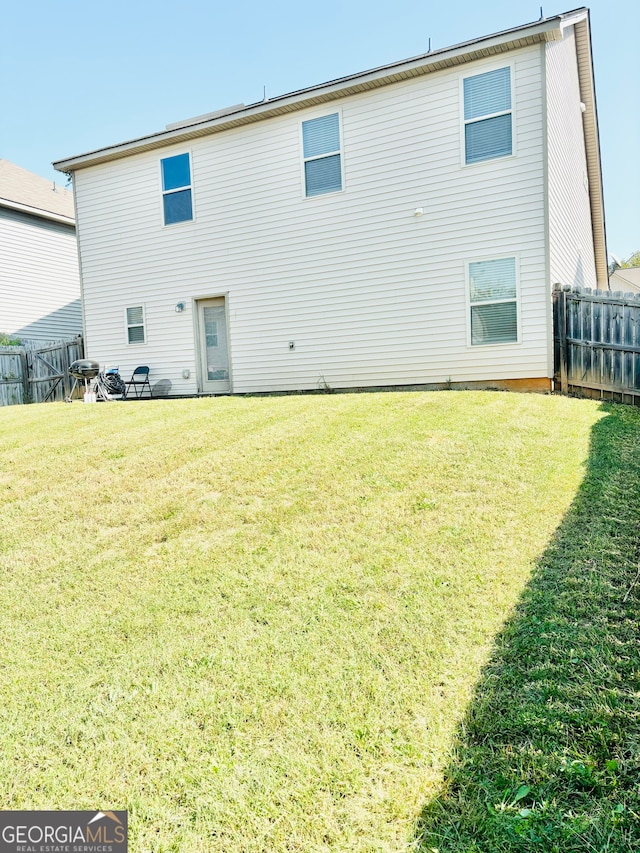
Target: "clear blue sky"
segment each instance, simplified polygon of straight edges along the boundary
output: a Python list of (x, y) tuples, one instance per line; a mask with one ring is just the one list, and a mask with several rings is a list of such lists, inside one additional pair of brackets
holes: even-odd
[[(282, 0), (219, 3), (208, 0), (185, 0), (176, 6), (149, 0), (114, 0), (92, 3), (82, 0), (19, 0), (4, 5), (0, 77), (2, 88), (0, 123), (0, 156), (43, 176), (62, 183), (66, 179), (51, 168), (51, 161), (161, 130), (166, 124), (240, 102), (261, 101), (265, 84), (269, 97), (426, 52), (430, 37), (434, 50), (539, 19), (540, 0), (501, 0), (497, 2), (412, 0), (393, 3), (325, 0), (319, 6)], [(599, 116), (609, 251), (623, 258), (640, 248), (640, 64), (637, 59), (640, 36), (640, 3), (636, 0), (593, 0), (591, 6), (593, 49)], [(543, 5), (547, 17), (576, 7)]]

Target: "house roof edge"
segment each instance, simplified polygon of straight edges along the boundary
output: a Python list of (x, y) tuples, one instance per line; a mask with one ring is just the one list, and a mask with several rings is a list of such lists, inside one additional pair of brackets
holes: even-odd
[(54, 168), (62, 172), (69, 172), (128, 156), (132, 154), (176, 144), (313, 105), (333, 100), (344, 96), (394, 83), (401, 80), (471, 61), (486, 55), (496, 54), (527, 45), (561, 38), (563, 26), (586, 17), (589, 11), (582, 7), (572, 11), (440, 49), (409, 59), (396, 62), (282, 95), (267, 101), (255, 103), (213, 119), (198, 121), (176, 129), (165, 130), (79, 155), (53, 161)]
[(5, 208), (37, 217), (68, 225), (75, 227), (75, 217), (70, 217), (40, 208), (0, 197), (0, 208)]
[(583, 120), (589, 191), (597, 282), (600, 287), (608, 288), (608, 274), (606, 228), (598, 122), (595, 82), (593, 66), (589, 11), (585, 9), (585, 14), (574, 20), (569, 20), (567, 24), (574, 24), (581, 101), (585, 104)]

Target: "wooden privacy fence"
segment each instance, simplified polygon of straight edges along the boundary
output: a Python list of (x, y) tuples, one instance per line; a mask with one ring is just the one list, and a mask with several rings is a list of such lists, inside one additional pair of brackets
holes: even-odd
[(83, 338), (79, 336), (71, 340), (52, 342), (48, 344), (41, 342), (24, 343), (19, 346), (0, 347), (0, 406), (32, 402), (61, 401), (71, 394), (72, 380), (68, 374), (69, 365), (75, 360), (83, 357)]
[(640, 405), (640, 295), (567, 287), (558, 288), (553, 292), (554, 313), (555, 384), (564, 393), (578, 393), (586, 396), (611, 399)]

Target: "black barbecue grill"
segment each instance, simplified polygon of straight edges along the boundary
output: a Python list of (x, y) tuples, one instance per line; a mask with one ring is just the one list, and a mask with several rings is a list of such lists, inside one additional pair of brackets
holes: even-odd
[(78, 380), (83, 380), (87, 381), (95, 378), (99, 372), (100, 368), (99, 362), (88, 359), (80, 359), (75, 361), (69, 366), (69, 374)]
[(74, 391), (80, 381), (84, 382), (84, 402), (95, 402), (99, 399), (105, 401), (124, 399), (126, 395), (125, 385), (120, 376), (117, 367), (112, 367), (105, 371), (101, 371), (99, 362), (89, 359), (78, 359), (69, 366), (69, 373), (74, 379), (74, 385), (68, 398), (68, 402), (72, 401)]
[(100, 366), (99, 362), (89, 359), (78, 359), (71, 363), (69, 367), (69, 374), (73, 377), (74, 383), (66, 402), (71, 402), (76, 388), (79, 382), (84, 382), (84, 402), (95, 401), (96, 399), (94, 394), (92, 398), (92, 386), (100, 371)]

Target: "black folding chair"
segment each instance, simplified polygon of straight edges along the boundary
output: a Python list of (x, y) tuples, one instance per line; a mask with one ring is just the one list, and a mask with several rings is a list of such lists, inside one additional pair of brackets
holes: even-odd
[(148, 391), (151, 398), (152, 394), (149, 378), (149, 372), (150, 368), (147, 366), (139, 366), (134, 371), (131, 378), (127, 384), (126, 395), (129, 396), (129, 391), (133, 386), (135, 397), (140, 398), (144, 395), (145, 387)]

